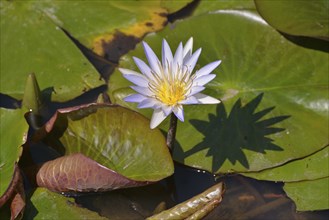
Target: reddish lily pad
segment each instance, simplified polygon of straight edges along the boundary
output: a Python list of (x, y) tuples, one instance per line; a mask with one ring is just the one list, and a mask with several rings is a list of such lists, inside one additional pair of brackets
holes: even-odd
[(50, 190), (59, 192), (76, 191), (80, 192), (101, 191), (105, 191), (148, 184), (148, 182), (140, 182), (129, 179), (101, 165), (80, 153), (77, 153), (61, 157), (43, 164), (37, 174), (37, 184), (41, 187), (45, 187)]

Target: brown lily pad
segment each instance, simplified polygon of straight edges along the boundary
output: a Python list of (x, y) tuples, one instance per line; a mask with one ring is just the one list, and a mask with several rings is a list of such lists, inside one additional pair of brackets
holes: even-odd
[(45, 163), (38, 172), (36, 178), (38, 186), (45, 187), (53, 191), (65, 192), (70, 191), (86, 192), (95, 191), (104, 191), (143, 185), (148, 184), (148, 182), (139, 181), (135, 181), (127, 178), (114, 171), (103, 166), (80, 153), (70, 155), (61, 157)]

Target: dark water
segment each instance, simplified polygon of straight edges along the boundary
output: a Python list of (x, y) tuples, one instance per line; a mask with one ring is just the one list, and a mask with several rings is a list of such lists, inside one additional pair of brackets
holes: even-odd
[(310, 219), (327, 220), (329, 216), (329, 210), (309, 212), (297, 212), (294, 203), (287, 197), (282, 188), (283, 184), (266, 181), (259, 181), (239, 175), (232, 175), (220, 177), (216, 177), (206, 172), (200, 170), (192, 169), (176, 163), (174, 176), (155, 184), (134, 189), (127, 189), (99, 194), (80, 196), (76, 197), (76, 201), (81, 205), (92, 210), (96, 211), (102, 215), (111, 219), (144, 219), (152, 215), (153, 212), (160, 203), (167, 208), (169, 208), (194, 196), (202, 192), (218, 182), (224, 182), (226, 189), (223, 200), (215, 209), (204, 218), (205, 220), (222, 219), (253, 219), (258, 220), (271, 219), (275, 220), (280, 219), (302, 220)]

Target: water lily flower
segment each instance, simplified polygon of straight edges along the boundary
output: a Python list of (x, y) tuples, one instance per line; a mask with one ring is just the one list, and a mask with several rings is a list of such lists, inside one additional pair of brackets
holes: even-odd
[(221, 101), (201, 93), (199, 93), (205, 89), (204, 85), (214, 79), (216, 75), (210, 73), (222, 62), (218, 60), (210, 63), (193, 73), (193, 70), (201, 53), (201, 47), (192, 54), (193, 42), (193, 38), (190, 38), (184, 46), (180, 43), (174, 55), (173, 54), (165, 38), (162, 44), (162, 62), (160, 62), (157, 56), (146, 42), (142, 42), (146, 57), (148, 61), (149, 65), (137, 57), (133, 57), (134, 61), (141, 73), (128, 69), (118, 68), (125, 78), (135, 84), (130, 87), (138, 93), (127, 96), (124, 100), (127, 102), (134, 102), (139, 103), (137, 108), (153, 108), (154, 110), (151, 120), (150, 126), (152, 129), (158, 126), (167, 116), (173, 112), (179, 120), (184, 121), (184, 116), (183, 105), (194, 104), (216, 104)]

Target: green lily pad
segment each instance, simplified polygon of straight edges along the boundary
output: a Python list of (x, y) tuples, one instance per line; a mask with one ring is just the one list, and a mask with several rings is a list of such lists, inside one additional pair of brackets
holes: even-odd
[(194, 16), (199, 15), (206, 13), (213, 12), (219, 10), (256, 10), (255, 5), (253, 0), (213, 0), (209, 1), (200, 1), (198, 5), (193, 13)]
[(53, 220), (61, 219), (100, 219), (104, 220), (108, 218), (99, 216), (97, 213), (84, 208), (79, 207), (75, 202), (73, 198), (63, 197), (65, 196), (50, 191), (44, 188), (38, 187), (34, 192), (31, 198), (31, 203), (25, 213), (25, 219), (55, 219)]
[(52, 99), (56, 101), (66, 101), (80, 95), (84, 92), (101, 85), (104, 83), (95, 69), (83, 55), (61, 28), (52, 22), (46, 14), (35, 8), (36, 1), (0, 1), (1, 15), (1, 32), (3, 33), (1, 39), (1, 75), (0, 92), (11, 96), (17, 99), (22, 99), (24, 91), (25, 82), (28, 75), (34, 71), (42, 90), (53, 90)]
[(308, 1), (292, 0), (288, 1), (284, 0), (266, 1), (259, 0), (255, 0), (256, 7), (261, 16), (271, 25), (280, 31), (293, 35), (307, 36), (311, 37), (324, 38), (329, 39), (329, 20), (328, 18), (329, 4), (327, 0)]
[(288, 182), (292, 182), (304, 180), (310, 180), (323, 178), (329, 176), (329, 166), (328, 168), (329, 160), (329, 146), (320, 151), (307, 157), (293, 161), (278, 167), (253, 173), (244, 173), (244, 175), (250, 177), (255, 178), (261, 180), (281, 181)]
[(329, 202), (328, 198), (329, 192), (329, 177), (322, 178), (322, 179), (307, 181), (287, 183), (284, 185), (284, 189), (288, 196), (295, 202), (297, 211), (305, 211), (322, 210), (329, 209)]
[(15, 169), (15, 165), (18, 161), (21, 155), (22, 151), (21, 145), (25, 143), (28, 127), (24, 117), (24, 110), (20, 109), (14, 110), (10, 109), (6, 109), (0, 108), (0, 119), (1, 123), (0, 130), (1, 128), (0, 137), (0, 143), (1, 148), (0, 161), (0, 183), (0, 203), (3, 204), (3, 198), (6, 197), (5, 193), (11, 183), (14, 173)]
[(170, 14), (178, 11), (189, 4), (193, 2), (193, 0), (182, 0), (178, 1), (172, 0), (162, 0), (160, 4), (161, 4), (161, 6), (167, 9)]
[[(147, 33), (157, 31), (163, 28), (167, 21), (166, 15), (168, 11), (160, 5), (162, 1), (155, 1), (95, 1), (49, 1), (35, 2), (34, 6), (44, 13), (55, 23), (67, 31), (84, 45), (92, 50), (100, 56), (112, 56), (114, 45), (111, 47), (109, 44), (113, 41), (120, 41), (123, 36), (117, 33), (124, 34), (128, 39), (127, 44), (136, 41), (136, 38), (141, 38)], [(121, 45), (124, 47), (128, 45)]]
[[(203, 51), (199, 59), (196, 69), (221, 58), (222, 63), (213, 73), (218, 76), (208, 84), (205, 93), (222, 100), (220, 105), (194, 105), (184, 107), (185, 115), (185, 123), (178, 123), (177, 144), (174, 151), (174, 159), (187, 165), (207, 170), (214, 173), (241, 172), (258, 171), (281, 165), (288, 161), (307, 156), (321, 149), (328, 144), (328, 110), (327, 106), (328, 94), (328, 57), (326, 53), (300, 47), (288, 41), (256, 14), (248, 11), (234, 10), (223, 10), (215, 13), (193, 17), (182, 21), (176, 22), (174, 28), (169, 27), (158, 33), (144, 38), (159, 56), (161, 51), (161, 44), (162, 38), (166, 38), (174, 51), (180, 41), (186, 42), (189, 37), (193, 35), (195, 44), (194, 48), (202, 47)], [(119, 103), (123, 93), (134, 93), (127, 89), (131, 84), (123, 78), (120, 72), (116, 71), (111, 77), (109, 82), (110, 96)], [(141, 45), (138, 45), (135, 50), (122, 58), (119, 67), (138, 70), (133, 61), (132, 56), (145, 57)], [(147, 111), (145, 116), (150, 117)]]
[(158, 181), (172, 174), (173, 172), (173, 162), (163, 135), (159, 129), (151, 130), (149, 127), (149, 120), (138, 113), (119, 106), (94, 104), (82, 106), (71, 108), (58, 110), (57, 114), (45, 125), (48, 131), (53, 130), (54, 133), (60, 132), (64, 132), (60, 139), (65, 149), (65, 154), (70, 155), (77, 153), (81, 153), (105, 167), (112, 170), (125, 177), (137, 181)]

